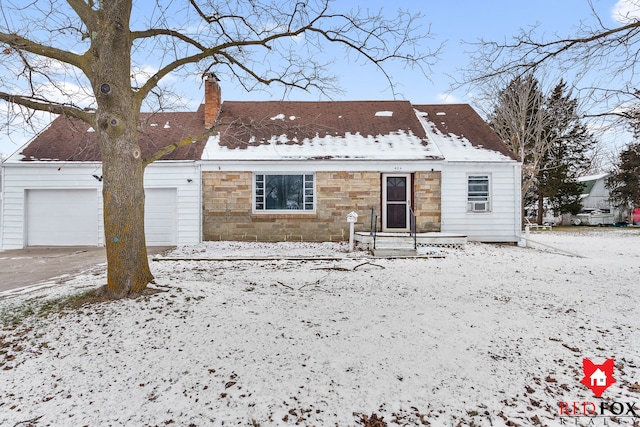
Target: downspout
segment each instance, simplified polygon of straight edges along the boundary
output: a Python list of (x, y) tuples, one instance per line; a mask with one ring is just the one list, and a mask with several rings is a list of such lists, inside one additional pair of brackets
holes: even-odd
[(519, 245), (523, 244), (522, 239), (522, 227), (523, 221), (522, 216), (523, 212), (522, 191), (522, 187), (521, 183), (522, 179), (522, 164), (519, 162), (515, 164), (513, 169), (514, 177), (514, 194), (515, 198), (514, 215), (514, 228), (515, 236)]
[(202, 164), (202, 160), (197, 160), (195, 164), (196, 168), (196, 175), (198, 179), (198, 201), (199, 199), (198, 207), (199, 205), (198, 214), (198, 225), (199, 229), (198, 244), (203, 243), (203, 235), (204, 231), (203, 222), (203, 187)]

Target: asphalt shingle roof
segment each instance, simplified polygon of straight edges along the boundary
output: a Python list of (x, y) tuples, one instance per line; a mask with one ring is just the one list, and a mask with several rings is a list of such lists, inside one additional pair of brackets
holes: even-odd
[[(404, 153), (419, 158), (441, 158), (429, 135), (437, 132), (452, 140), (463, 139), (474, 148), (495, 151), (513, 160), (517, 158), (474, 110), (468, 104), (413, 105), (407, 101), (323, 101), (319, 102), (273, 101), (254, 102), (246, 101), (224, 101), (214, 128), (220, 135), (214, 140), (218, 148), (230, 152), (275, 144), (296, 149), (296, 153), (304, 152), (306, 145), (316, 151), (308, 158), (317, 158), (318, 150), (328, 153), (323, 158), (339, 157), (345, 146), (366, 139), (367, 144), (387, 144), (386, 153), (401, 152), (403, 144), (412, 148)], [(89, 125), (77, 119), (59, 116), (20, 153), (22, 161), (101, 161), (95, 132)], [(189, 136), (197, 136), (204, 133), (204, 109), (202, 105), (196, 112), (176, 112), (142, 113), (140, 117), (140, 143), (143, 157), (148, 157), (163, 147)], [(160, 160), (201, 160), (208, 140), (204, 139), (177, 149)], [(332, 149), (341, 143), (343, 148)], [(364, 151), (360, 158), (368, 157)]]
[[(101, 157), (97, 142), (96, 134), (92, 127), (79, 119), (63, 116), (59, 116), (42, 132), (33, 139), (22, 151), (22, 161), (52, 161), (56, 160), (69, 161), (100, 161)], [(143, 158), (154, 154), (157, 150), (190, 136), (193, 137), (203, 134), (206, 130), (203, 123), (203, 107), (195, 112), (176, 112), (140, 113), (140, 127), (141, 131), (139, 141)], [(205, 139), (182, 147), (161, 158), (163, 160), (200, 160), (207, 139)]]

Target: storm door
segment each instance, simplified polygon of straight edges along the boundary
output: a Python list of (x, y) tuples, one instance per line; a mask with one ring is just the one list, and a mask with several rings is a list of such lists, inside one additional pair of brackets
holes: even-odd
[(409, 211), (411, 191), (411, 183), (410, 174), (383, 174), (383, 204), (382, 208), (383, 218), (383, 231), (409, 231)]

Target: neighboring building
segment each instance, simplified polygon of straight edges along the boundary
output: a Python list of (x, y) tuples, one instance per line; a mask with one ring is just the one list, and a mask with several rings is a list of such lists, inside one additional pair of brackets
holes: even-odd
[(580, 200), (582, 204), (582, 210), (581, 215), (590, 214), (609, 214), (612, 216), (611, 223), (618, 221), (625, 221), (629, 215), (628, 211), (618, 209), (613, 205), (609, 199), (610, 195), (606, 185), (606, 181), (610, 174), (605, 173), (594, 175), (584, 176), (577, 179), (577, 181), (583, 183), (584, 189)]
[(603, 173), (603, 174), (584, 176), (577, 179), (577, 181), (582, 183), (584, 187), (581, 197), (581, 202), (584, 209), (610, 210), (612, 207), (609, 198), (609, 192), (606, 186), (606, 178), (610, 175), (607, 173)]
[[(377, 229), (388, 232), (407, 232), (411, 210), (415, 213), (418, 232), (459, 233), (474, 241), (519, 242), (521, 225), (520, 163), (475, 111), (468, 105), (413, 105), (406, 101), (280, 102), (220, 102), (220, 89), (214, 77), (205, 81), (205, 103), (196, 113), (169, 113), (143, 114), (141, 145), (143, 155), (171, 141), (199, 133), (214, 125), (218, 133), (207, 141), (183, 148), (148, 166), (145, 176), (147, 244), (152, 245), (192, 244), (203, 240), (324, 241), (348, 239), (346, 217), (353, 210), (359, 214), (356, 231), (369, 231), (372, 211), (378, 215)], [(3, 165), (5, 190), (1, 213), (4, 226), (0, 239), (0, 248), (7, 249), (38, 245), (103, 245), (100, 159), (93, 130), (83, 123), (61, 117)]]

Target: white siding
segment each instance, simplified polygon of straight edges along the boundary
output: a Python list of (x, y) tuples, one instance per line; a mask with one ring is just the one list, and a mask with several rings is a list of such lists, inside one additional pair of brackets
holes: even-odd
[[(98, 196), (97, 210), (98, 232), (98, 246), (104, 246), (104, 240), (101, 183), (91, 175), (102, 175), (100, 163), (25, 162), (3, 163), (4, 193), (1, 208), (0, 249), (18, 249), (27, 246), (26, 211), (26, 191), (33, 190), (54, 189), (58, 190), (71, 189), (94, 189)], [(148, 166), (145, 175), (145, 187), (173, 189), (176, 202), (175, 211), (176, 217), (175, 244), (191, 244), (200, 242), (200, 218), (201, 206), (199, 166), (193, 162), (158, 162)]]
[[(519, 242), (521, 233), (521, 213), (520, 166), (515, 162), (506, 162), (502, 163), (494, 162), (483, 163), (477, 162), (446, 162), (442, 170), (441, 225), (441, 232), (464, 234), (471, 240), (489, 242)], [(467, 212), (467, 179), (468, 175), (490, 175), (490, 196), (491, 208), (489, 212)]]
[(26, 245), (31, 246), (97, 246), (99, 238), (98, 211), (98, 191), (94, 189), (30, 189), (25, 192), (26, 215)]
[(176, 245), (195, 244), (201, 241), (201, 187), (200, 166), (194, 162), (156, 162), (147, 167), (145, 175), (145, 188), (175, 188), (176, 194), (176, 201), (175, 212), (177, 221), (176, 228)]
[(592, 188), (589, 194), (581, 200), (583, 208), (606, 209), (613, 208), (609, 200), (609, 191), (606, 186), (606, 176), (597, 179)]
[(176, 214), (177, 194), (176, 188), (147, 188), (145, 191), (145, 228), (146, 244), (149, 246), (167, 246), (176, 244), (177, 230), (177, 218)]

